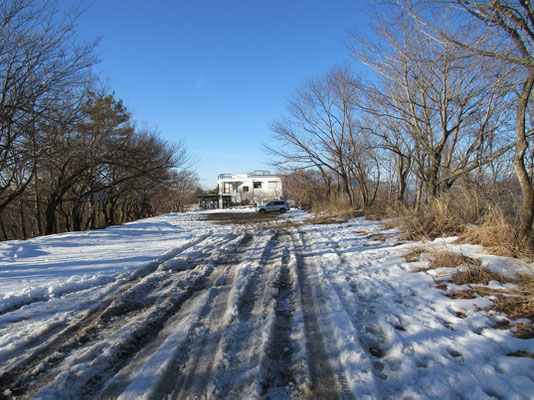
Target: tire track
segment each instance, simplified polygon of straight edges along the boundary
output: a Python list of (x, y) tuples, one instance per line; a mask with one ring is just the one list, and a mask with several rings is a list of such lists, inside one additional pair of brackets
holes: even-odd
[(146, 267), (132, 281), (110, 293), (96, 311), (67, 326), (65, 332), (51, 333), (48, 345), (41, 344), (43, 354), (35, 355), (38, 344), (30, 355), (0, 377), (0, 392), (23, 398), (34, 395), (45, 398), (60, 398), (63, 387), (78, 398), (131, 399), (142, 397), (149, 399), (230, 398), (345, 398), (353, 396), (346, 379), (338, 347), (330, 339), (340, 335), (335, 324), (339, 322), (331, 316), (330, 291), (336, 294), (346, 308), (346, 301), (340, 297), (339, 288), (317, 269), (315, 255), (310, 253), (305, 228), (283, 227), (251, 231), (245, 226), (233, 234), (202, 244), (203, 240)]
[(320, 290), (318, 282), (312, 280), (309, 268), (305, 261), (306, 256), (304, 234), (300, 231), (295, 231), (293, 236), (297, 249), (297, 259), (298, 277), (300, 288), (306, 340), (306, 346), (308, 361), (311, 383), (311, 398), (324, 399), (345, 398), (350, 391), (347, 388), (343, 377), (340, 378), (339, 373), (336, 374), (329, 361), (332, 357), (327, 348), (326, 342), (321, 331), (321, 325), (325, 325), (324, 318), (320, 319), (318, 306), (315, 301), (319, 297), (316, 292)]
[[(395, 315), (380, 316), (376, 315), (370, 318), (370, 314), (376, 314), (372, 307), (368, 307), (369, 299), (364, 298), (356, 292), (354, 285), (350, 285), (350, 290), (345, 290), (334, 280), (330, 276), (328, 271), (322, 269), (322, 275), (332, 288), (337, 299), (350, 319), (353, 329), (357, 332), (356, 337), (361, 348), (366, 354), (367, 364), (375, 377), (386, 383), (390, 377), (385, 373), (391, 363), (391, 370), (396, 371), (400, 369), (400, 362), (395, 357), (391, 360), (385, 359), (386, 354), (391, 346), (393, 341), (397, 340), (397, 346), (403, 341), (392, 337), (397, 335), (392, 331), (402, 328), (399, 322), (393, 323), (393, 327), (384, 321), (384, 317), (392, 321), (396, 319)], [(349, 272), (347, 256), (343, 254), (334, 238), (330, 237), (331, 248), (339, 260), (340, 269)], [(387, 397), (385, 391), (392, 389), (374, 383), (379, 397)], [(389, 286), (376, 291), (380, 293), (388, 293), (396, 296), (396, 291)], [(365, 308), (366, 315), (362, 315), (362, 307)], [(369, 259), (364, 259), (364, 263), (371, 263)], [(388, 332), (384, 331), (385, 326), (389, 328)], [(370, 319), (373, 323), (369, 323)]]
[(262, 363), (261, 395), (270, 397), (270, 395), (288, 397), (292, 397), (293, 393), (293, 388), (296, 382), (293, 376), (292, 360), (294, 351), (291, 339), (293, 312), (293, 298), (291, 277), (289, 269), (289, 251), (287, 247), (284, 247), (281, 257), (281, 262), (277, 272), (278, 278), (276, 284), (276, 295), (274, 303), (274, 316), (272, 326), (270, 330), (269, 339), (265, 347), (265, 351)]
[[(374, 366), (371, 361), (370, 354), (367, 348), (361, 344), (361, 331), (353, 316), (352, 309), (361, 307), (361, 302), (359, 298), (352, 298), (352, 302), (347, 302), (346, 296), (336, 282), (332, 281), (326, 272), (327, 266), (332, 264), (336, 265), (336, 269), (345, 268), (345, 262), (340, 252), (334, 251), (340, 263), (332, 262), (330, 257), (331, 253), (320, 247), (319, 253), (325, 256), (315, 260), (315, 281), (320, 281), (322, 285), (315, 285), (320, 297), (324, 299), (322, 304), (326, 305), (323, 314), (329, 314), (329, 320), (321, 323), (323, 334), (332, 338), (331, 347), (331, 359), (335, 360), (335, 371), (340, 383), (342, 397), (351, 398), (355, 396), (365, 399), (383, 398), (374, 376)], [(344, 354), (343, 359), (338, 355)]]
[(232, 308), (233, 299), (231, 295), (236, 279), (240, 274), (242, 261), (253, 242), (254, 236), (250, 233), (246, 233), (237, 250), (230, 255), (221, 266), (220, 273), (214, 275), (206, 286), (207, 294), (205, 302), (195, 306), (200, 310), (197, 320), (189, 329), (186, 337), (181, 340), (174, 350), (165, 372), (150, 395), (151, 398), (189, 398), (201, 396), (207, 388), (210, 379), (213, 374), (217, 355), (220, 351), (220, 345), (225, 327), (228, 323), (229, 312)]
[[(107, 376), (120, 368), (138, 351), (146, 345), (172, 315), (176, 313), (187, 299), (204, 288), (203, 284), (218, 262), (224, 262), (239, 246), (242, 239), (228, 238), (217, 239), (215, 252), (213, 243), (205, 247), (205, 251), (195, 250), (196, 258), (191, 260), (188, 270), (172, 274), (157, 270), (180, 252), (173, 250), (156, 263), (152, 263), (146, 266), (129, 285), (121, 285), (110, 295), (101, 302), (98, 307), (68, 326), (58, 334), (51, 337), (42, 345), (4, 371), (0, 377), (0, 393), (9, 393), (26, 397), (53, 381), (57, 374), (56, 371), (62, 363), (84, 362), (84, 353), (91, 352), (91, 346), (98, 350), (101, 339), (112, 337), (124, 326), (130, 324), (132, 330), (113, 351), (108, 360), (103, 360), (102, 368), (96, 370), (93, 376), (87, 378), (87, 389), (94, 390), (100, 386)], [(151, 293), (150, 289), (165, 287), (167, 296), (156, 296), (148, 300), (149, 305), (143, 303), (143, 292), (148, 299)], [(206, 235), (181, 248), (182, 252), (207, 239)], [(214, 260), (210, 263), (196, 263), (209, 256)], [(65, 372), (61, 378), (65, 381), (69, 381), (69, 373)], [(144, 320), (140, 321), (136, 314), (141, 314)]]
[[(111, 284), (113, 290), (120, 290), (120, 286), (127, 286), (132, 285), (131, 281), (136, 281), (155, 271), (160, 265), (173, 258), (178, 254), (188, 249), (198, 245), (209, 237), (209, 233), (194, 239), (183, 245), (172, 249), (168, 251), (158, 260), (151, 262), (135, 271), (128, 277), (122, 277), (120, 282)], [(25, 306), (37, 303), (46, 303), (52, 299), (46, 290), (47, 295), (32, 297), (25, 299), (18, 300), (20, 301), (9, 306), (0, 306), (0, 316), (4, 315), (17, 310)], [(64, 291), (53, 299), (62, 298), (66, 295), (82, 292), (90, 288), (102, 287), (110, 284), (110, 282), (104, 282), (104, 283), (92, 285), (91, 287), (83, 286)]]
[[(43, 330), (38, 336), (31, 340), (25, 340), (18, 344), (13, 342), (12, 346), (18, 350), (10, 352), (11, 358), (0, 364), (0, 388), (13, 380), (12, 376), (20, 376), (20, 369), (32, 364), (40, 363), (50, 354), (76, 334), (85, 326), (90, 326), (112, 308), (113, 303), (138, 284), (142, 279), (156, 271), (158, 267), (165, 264), (179, 254), (199, 245), (208, 238), (210, 234), (205, 234), (181, 246), (168, 251), (158, 260), (150, 263), (132, 273), (130, 277), (123, 278), (118, 282), (111, 284), (87, 304), (87, 308), (78, 311), (66, 322), (53, 322), (50, 329)], [(60, 301), (68, 294), (66, 293), (55, 300)], [(86, 293), (86, 289), (79, 292)], [(77, 293), (69, 293), (70, 296)], [(36, 301), (28, 304), (38, 303)], [(44, 308), (47, 302), (43, 303)]]
[(259, 366), (262, 332), (265, 328), (267, 312), (273, 300), (271, 296), (271, 288), (276, 275), (275, 261), (278, 257), (278, 252), (280, 248), (279, 231), (275, 231), (264, 245), (259, 263), (254, 267), (242, 289), (238, 290), (237, 308), (231, 325), (224, 331), (219, 350), (222, 350), (217, 364), (213, 366), (214, 371), (207, 389), (207, 395), (219, 398), (239, 398), (246, 397), (252, 385)]

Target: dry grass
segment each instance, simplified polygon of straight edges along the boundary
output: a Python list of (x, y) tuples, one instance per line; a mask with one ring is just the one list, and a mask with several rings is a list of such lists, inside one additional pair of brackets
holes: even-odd
[(484, 188), (465, 182), (465, 185), (457, 187), (453, 190), (434, 199), (416, 209), (413, 205), (407, 205), (399, 202), (382, 200), (377, 202), (366, 211), (368, 219), (386, 219), (389, 226), (394, 225), (400, 227), (402, 234), (401, 239), (412, 240), (431, 239), (448, 236), (459, 236), (461, 243), (481, 244), (492, 254), (534, 261), (534, 246), (527, 240), (521, 238), (517, 233), (517, 214), (518, 206), (514, 199), (501, 185)]
[(457, 235), (462, 232), (466, 224), (474, 222), (479, 214), (479, 204), (472, 199), (473, 197), (464, 191), (452, 194), (445, 194), (420, 207), (418, 210), (399, 203), (391, 203), (387, 205), (386, 215), (398, 224), (403, 233), (403, 238), (407, 240), (433, 239), (439, 237)]
[(461, 267), (458, 272), (453, 275), (451, 282), (458, 285), (488, 285), (491, 280), (503, 283), (513, 283), (517, 287), (513, 289), (494, 289), (482, 286), (473, 286), (468, 290), (459, 290), (446, 294), (452, 299), (473, 299), (479, 297), (489, 297), (493, 304), (487, 310), (504, 314), (511, 320), (517, 320), (524, 319), (530, 321), (519, 323), (511, 324), (506, 320), (499, 322), (497, 328), (510, 329), (515, 336), (519, 338), (534, 338), (534, 275), (528, 274), (518, 274), (514, 277), (510, 277), (502, 274), (491, 271), (486, 267), (470, 265)]
[(488, 285), (490, 281), (496, 281), (502, 283), (516, 283), (516, 279), (507, 276), (490, 270), (489, 268), (478, 265), (469, 264), (461, 267), (452, 277), (451, 282), (457, 285), (464, 285), (479, 284)]
[(534, 321), (534, 275), (519, 274), (514, 283), (520, 288), (516, 291), (514, 291), (514, 295), (508, 296), (499, 296), (495, 302), (493, 309), (506, 313), (510, 318), (515, 319), (525, 318)]
[[(449, 282), (456, 285), (470, 285), (468, 290), (457, 290), (445, 294), (452, 299), (474, 299), (480, 297), (489, 297), (493, 304), (487, 310), (504, 314), (511, 320), (525, 319), (530, 322), (510, 324), (508, 320), (505, 324), (501, 324), (500, 328), (510, 329), (513, 334), (519, 338), (534, 338), (534, 275), (517, 273), (513, 277), (490, 270), (478, 260), (464, 255), (443, 250), (428, 249), (423, 247), (415, 247), (402, 256), (409, 262), (417, 261), (423, 252), (429, 253), (429, 267), (419, 268), (412, 272), (418, 272), (441, 268), (449, 268), (455, 270), (448, 280), (440, 280), (435, 282), (437, 288), (447, 291)], [(492, 281), (496, 281), (502, 284), (514, 284), (516, 288), (496, 289), (486, 286)]]
[(442, 250), (432, 250), (430, 257), (430, 262), (431, 268), (435, 269), (440, 268), (457, 268), (463, 266), (480, 266), (481, 264), (480, 260), (474, 259), (465, 255), (448, 251)]
[(518, 351), (516, 352), (508, 353), (507, 356), (514, 357), (518, 357), (533, 358), (534, 360), (534, 354), (530, 352), (526, 351)]
[(324, 221), (339, 219), (345, 220), (363, 216), (365, 215), (362, 210), (349, 204), (344, 196), (339, 197), (335, 197), (313, 205), (311, 212), (316, 215), (318, 220), (326, 220)]
[(350, 209), (340, 210), (336, 210), (332, 209), (310, 218), (306, 220), (306, 223), (315, 224), (332, 224), (341, 223), (353, 218), (364, 216), (364, 213), (360, 210)]
[(421, 254), (429, 251), (423, 247), (414, 247), (406, 252), (401, 256), (408, 262), (414, 262), (420, 259)]
[(517, 338), (522, 339), (530, 339), (534, 338), (534, 328), (532, 324), (532, 322), (528, 323), (520, 323), (512, 324), (511, 327), (513, 333)]
[(460, 236), (459, 241), (461, 243), (481, 244), (491, 254), (508, 257), (526, 259), (532, 261), (534, 260), (534, 251), (525, 240), (520, 238), (511, 222), (507, 219), (499, 208), (493, 207), (487, 215), (486, 214), (479, 225), (467, 227)]
[(457, 269), (463, 266), (469, 267), (472, 266), (479, 267), (482, 263), (478, 260), (461, 254), (443, 250), (433, 249), (426, 249), (422, 247), (417, 247), (412, 249), (402, 256), (409, 262), (416, 261), (424, 251), (430, 254), (429, 260), (429, 264), (427, 267), (417, 268), (411, 272), (417, 272), (428, 271), (433, 269), (446, 268)]

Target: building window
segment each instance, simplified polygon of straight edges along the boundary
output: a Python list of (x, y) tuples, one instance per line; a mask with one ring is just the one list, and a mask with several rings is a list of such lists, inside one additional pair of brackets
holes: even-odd
[(253, 185), (254, 185), (254, 189), (261, 189), (262, 187), (262, 182), (254, 182)]
[(276, 189), (278, 186), (278, 181), (269, 181), (268, 184), (268, 188), (271, 189)]
[(242, 189), (243, 192), (249, 192), (249, 187), (247, 186), (243, 186)]

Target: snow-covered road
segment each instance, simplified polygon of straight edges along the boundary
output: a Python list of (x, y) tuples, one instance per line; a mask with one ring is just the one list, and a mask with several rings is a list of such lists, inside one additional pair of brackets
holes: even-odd
[[(70, 399), (89, 398), (107, 399), (270, 398), (445, 399), (534, 399), (534, 359), (511, 356), (519, 351), (534, 351), (534, 339), (517, 339), (509, 331), (494, 329), (494, 316), (480, 310), (488, 299), (454, 300), (435, 287), (431, 273), (412, 273), (413, 266), (401, 257), (414, 243), (399, 242), (395, 231), (385, 231), (380, 223), (357, 219), (340, 224), (314, 225), (305, 223), (306, 214), (293, 210), (269, 223), (217, 225), (204, 219), (206, 212), (166, 215), (99, 231), (62, 234), (29, 240), (0, 243), (0, 396), (7, 398)], [(432, 244), (471, 254), (481, 249), (442, 241)], [(503, 262), (495, 257), (481, 256), (485, 262)]]

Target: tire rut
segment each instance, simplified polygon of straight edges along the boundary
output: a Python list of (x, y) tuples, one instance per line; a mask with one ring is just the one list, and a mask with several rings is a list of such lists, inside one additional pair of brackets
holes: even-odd
[[(354, 290), (344, 293), (343, 289), (337, 283), (333, 281), (325, 271), (325, 277), (329, 282), (346, 313), (350, 318), (352, 325), (357, 332), (358, 343), (365, 353), (368, 359), (374, 376), (381, 380), (387, 380), (387, 376), (383, 372), (385, 363), (381, 361), (384, 356), (385, 349), (384, 338), (380, 336), (381, 332), (379, 328), (366, 326), (362, 322), (370, 319), (361, 315), (360, 306), (366, 302), (357, 295)], [(339, 244), (331, 240), (333, 250), (340, 261), (341, 270), (347, 267), (347, 261), (346, 257), (339, 248)], [(380, 393), (382, 398), (384, 394), (380, 392), (380, 385), (376, 385), (377, 389)], [(356, 303), (358, 307), (354, 307)]]
[(261, 357), (257, 350), (261, 347), (261, 332), (265, 327), (265, 308), (270, 299), (268, 299), (269, 284), (273, 270), (273, 265), (278, 257), (277, 252), (280, 246), (279, 239), (280, 231), (275, 231), (264, 246), (259, 264), (250, 275), (237, 303), (237, 315), (232, 326), (225, 331), (222, 345), (226, 347), (225, 356), (217, 366), (217, 370), (211, 379), (210, 385), (214, 396), (218, 398), (241, 398), (246, 390), (252, 385), (254, 376)]
[(293, 344), (291, 338), (294, 303), (294, 297), (292, 291), (293, 286), (289, 269), (289, 249), (285, 247), (281, 256), (281, 263), (276, 284), (277, 291), (274, 308), (274, 321), (270, 335), (270, 341), (267, 347), (263, 365), (264, 371), (264, 375), (261, 383), (262, 395), (267, 397), (271, 393), (278, 395), (291, 396), (293, 393), (293, 388), (296, 382), (291, 368), (293, 356)]
[(220, 346), (219, 346), (225, 326), (225, 313), (229, 305), (229, 295), (237, 274), (236, 268), (240, 263), (254, 239), (254, 235), (249, 232), (245, 234), (234, 252), (221, 263), (221, 272), (210, 277), (210, 282), (204, 288), (209, 291), (207, 300), (203, 306), (197, 321), (192, 325), (188, 332), (187, 337), (179, 348), (175, 349), (173, 359), (150, 398), (190, 398), (201, 394), (213, 373), (213, 358)]
[[(55, 370), (67, 357), (78, 349), (88, 346), (109, 335), (137, 312), (150, 308), (143, 304), (142, 297), (133, 296), (134, 302), (129, 302), (128, 295), (136, 291), (136, 287), (141, 285), (158, 273), (157, 269), (179, 253), (199, 244), (207, 238), (206, 235), (179, 249), (171, 251), (157, 262), (148, 265), (137, 273), (136, 277), (126, 285), (122, 284), (102, 301), (96, 309), (85, 311), (85, 315), (50, 338), (27, 356), (17, 362), (0, 376), (0, 399), (6, 392), (13, 396), (29, 397), (55, 378)], [(187, 287), (181, 287), (179, 278), (170, 282), (172, 294), (160, 304), (156, 304), (157, 296), (150, 302), (154, 311), (137, 331), (132, 332), (131, 339), (122, 344), (121, 348), (115, 349), (115, 358), (106, 371), (100, 371), (86, 383), (90, 392), (101, 386), (103, 380), (109, 373), (117, 370), (129, 360), (152, 339), (170, 317), (178, 311), (184, 302), (194, 294), (204, 288), (203, 284), (214, 269), (212, 265), (198, 273), (195, 282)], [(230, 249), (225, 253), (218, 245), (219, 257), (215, 257), (217, 262), (225, 262), (239, 247), (243, 239), (235, 245), (231, 246), (232, 238), (226, 238), (219, 241), (219, 245), (230, 244)], [(195, 269), (200, 265), (191, 259), (190, 269)], [(200, 261), (207, 256), (201, 252), (196, 256)], [(152, 287), (163, 287), (166, 283), (160, 282)], [(150, 293), (150, 283), (143, 288)], [(181, 272), (172, 275), (180, 276)], [(205, 251), (209, 253), (210, 247)], [(123, 304), (127, 304), (126, 310)]]
[[(180, 253), (200, 244), (207, 239), (209, 235), (204, 235), (189, 242), (184, 245), (171, 250), (158, 260), (150, 263), (134, 272), (131, 277), (123, 279), (119, 282), (114, 284), (97, 299), (97, 306), (86, 309), (73, 316), (69, 324), (54, 324), (54, 328), (44, 333), (36, 340), (26, 343), (23, 349), (25, 353), (11, 361), (8, 365), (4, 365), (0, 371), (0, 389), (11, 383), (26, 370), (33, 369), (40, 363), (52, 354), (57, 353), (58, 349), (71, 340), (73, 336), (84, 330), (84, 328), (94, 325), (95, 321), (113, 314), (112, 310), (118, 308), (112, 306), (118, 299), (135, 286), (144, 278), (155, 272), (157, 268)], [(115, 314), (120, 315), (117, 311)]]
[[(156, 263), (149, 264), (126, 284), (122, 284), (106, 295), (97, 308), (88, 311), (58, 333), (58, 327), (50, 332), (48, 339), (26, 350), (34, 350), (0, 375), (0, 399), (4, 392), (21, 399), (37, 395), (52, 398), (61, 395), (61, 385), (74, 385), (68, 390), (79, 398), (112, 399), (122, 395), (126, 398), (138, 397), (140, 388), (146, 388), (145, 397), (150, 399), (219, 398), (343, 398), (352, 397), (340, 363), (337, 348), (328, 341), (334, 329), (325, 302), (327, 298), (306, 241), (306, 232), (296, 227), (277, 227), (259, 235), (248, 230), (201, 247), (203, 239), (179, 251), (173, 250)], [(138, 384), (137, 378), (143, 378), (144, 368), (153, 368), (159, 356), (163, 360), (162, 373), (145, 375), (146, 383)], [(73, 366), (92, 365), (83, 369), (86, 375), (79, 379)], [(103, 348), (109, 348), (109, 358), (100, 358)], [(347, 300), (340, 297), (345, 308)]]
[(297, 231), (294, 238), (297, 248), (297, 259), (298, 277), (300, 286), (302, 306), (306, 338), (306, 346), (309, 368), (311, 383), (311, 398), (320, 399), (330, 398), (329, 399), (345, 397), (346, 388), (340, 387), (343, 382), (334, 371), (329, 362), (330, 355), (327, 349), (326, 342), (321, 331), (321, 325), (315, 298), (316, 294), (314, 292), (314, 288), (309, 276), (309, 269), (305, 261), (305, 243), (302, 232)]
[[(136, 271), (129, 277), (123, 278), (119, 285), (115, 284), (117, 292), (123, 286), (128, 287), (134, 284), (140, 279), (153, 272), (162, 264), (182, 252), (190, 248), (199, 244), (208, 238), (210, 234), (205, 234), (181, 246), (171, 249), (158, 260), (149, 263)], [(32, 298), (22, 301), (9, 307), (1, 308), (0, 311), (0, 316), (17, 310), (25, 306), (37, 303), (44, 303), (50, 300), (50, 298)], [(56, 297), (62, 297), (69, 294), (74, 294), (78, 292), (82, 292), (88, 288), (83, 287), (79, 289), (69, 290)], [(108, 283), (96, 284), (92, 287), (96, 287), (109, 285), (109, 281)]]

